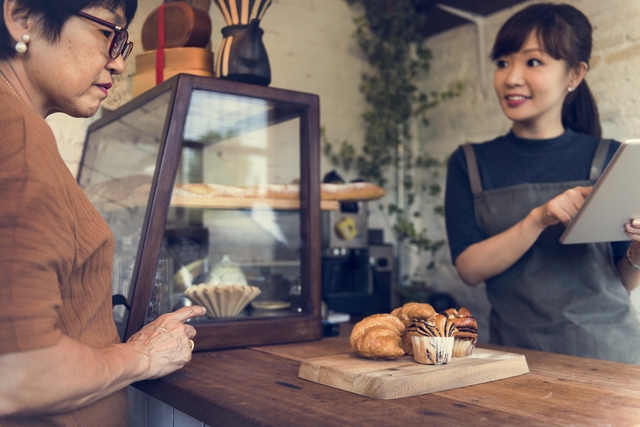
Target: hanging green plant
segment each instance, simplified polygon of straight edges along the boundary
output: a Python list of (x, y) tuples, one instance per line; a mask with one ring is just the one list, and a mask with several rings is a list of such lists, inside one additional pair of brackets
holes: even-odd
[[(443, 240), (434, 242), (427, 238), (427, 229), (417, 230), (413, 221), (420, 216), (420, 212), (410, 212), (418, 191), (437, 198), (441, 191), (437, 176), (444, 163), (432, 157), (420, 146), (421, 152), (415, 156), (410, 147), (402, 142), (411, 140), (410, 123), (413, 118), (418, 118), (424, 125), (428, 124), (427, 111), (443, 101), (460, 95), (463, 87), (459, 83), (453, 88), (440, 92), (423, 93), (416, 84), (428, 73), (432, 58), (431, 51), (423, 46), (425, 39), (423, 30), (428, 23), (427, 16), (419, 11), (424, 4), (424, 0), (345, 0), (350, 6), (362, 6), (364, 16), (354, 18), (356, 29), (354, 36), (371, 68), (371, 72), (363, 73), (360, 88), (368, 105), (362, 116), (365, 126), (364, 142), (360, 153), (349, 141), (331, 142), (323, 131), (322, 137), (324, 153), (334, 166), (348, 171), (354, 168), (360, 178), (386, 186), (389, 169), (402, 167), (406, 172), (401, 179), (405, 199), (400, 207), (393, 203), (386, 207), (387, 214), (396, 218), (394, 228), (398, 241), (405, 241), (420, 250), (438, 251), (444, 244)], [(432, 179), (416, 184), (414, 175), (411, 171), (424, 170)], [(442, 213), (442, 206), (436, 206), (435, 213)]]

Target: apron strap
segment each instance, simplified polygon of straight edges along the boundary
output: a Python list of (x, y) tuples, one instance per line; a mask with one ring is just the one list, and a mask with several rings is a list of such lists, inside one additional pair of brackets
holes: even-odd
[(471, 144), (468, 143), (461, 146), (465, 155), (467, 164), (468, 170), (469, 179), (472, 192), (474, 195), (482, 192), (482, 186), (478, 169), (475, 153)]
[(593, 158), (592, 167), (591, 165), (589, 180), (593, 182), (597, 181), (600, 176), (602, 172), (608, 151), (611, 141), (610, 139), (601, 139)]

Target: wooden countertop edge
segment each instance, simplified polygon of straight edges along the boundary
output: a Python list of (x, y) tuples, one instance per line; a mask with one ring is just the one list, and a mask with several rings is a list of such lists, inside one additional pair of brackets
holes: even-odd
[[(317, 341), (200, 353), (195, 353), (192, 365), (161, 379), (137, 383), (133, 386), (191, 416), (210, 425), (259, 426), (281, 426), (283, 421), (278, 415), (285, 410), (271, 399), (273, 394), (290, 391), (290, 400), (305, 405), (312, 414), (331, 418), (331, 422), (322, 425), (344, 425), (346, 419), (328, 412), (324, 405), (334, 400), (335, 389), (301, 379), (296, 376), (301, 361), (306, 358), (349, 352), (348, 341), (343, 337), (333, 337)], [(545, 384), (555, 390), (569, 387), (589, 393), (587, 403), (591, 402), (591, 395), (599, 394), (608, 399), (622, 398), (634, 408), (640, 409), (640, 403), (635, 403), (640, 397), (640, 366), (631, 365), (479, 343), (479, 347), (511, 352), (525, 355), (530, 369), (529, 379), (514, 379), (510, 387), (527, 387), (534, 384)], [(535, 413), (529, 414), (520, 409), (502, 405), (491, 399), (478, 401), (474, 396), (475, 391), (470, 387), (462, 392), (453, 390), (429, 394), (428, 402), (439, 402), (437, 412), (421, 411), (425, 414), (450, 416), (455, 409), (464, 407), (468, 414), (485, 414), (488, 424), (472, 421), (476, 425), (518, 425), (522, 426), (565, 425), (566, 421), (545, 420), (542, 424)], [(247, 380), (236, 388), (232, 374), (221, 375), (219, 368), (235, 366), (238, 359), (242, 359), (243, 367), (256, 366), (260, 370), (276, 367), (278, 376), (273, 372), (266, 372), (266, 389), (256, 396), (254, 405), (246, 403), (255, 384)], [(426, 403), (423, 396), (390, 400), (378, 400), (347, 393), (338, 399), (338, 405), (354, 402), (369, 408), (367, 416), (379, 415), (382, 407), (392, 412)], [(315, 418), (302, 413), (296, 427), (318, 425)], [(415, 414), (403, 412), (403, 425)], [(202, 390), (211, 388), (210, 398)], [(256, 412), (256, 407), (264, 409), (267, 413)], [(317, 401), (319, 395), (326, 400)], [(353, 416), (361, 416), (357, 410)], [(291, 419), (284, 415), (285, 421)]]
[[(210, 426), (220, 425), (256, 427), (265, 425), (259, 421), (254, 419), (247, 419), (247, 415), (239, 414), (232, 408), (227, 407), (215, 401), (205, 399), (191, 393), (188, 388), (180, 387), (174, 383), (157, 379), (159, 380), (144, 381), (132, 384), (132, 386), (141, 391)], [(184, 403), (190, 400), (190, 404)]]
[[(425, 408), (420, 396), (389, 400), (377, 400), (342, 391), (296, 377), (294, 378), (283, 377), (281, 383), (289, 388), (299, 388), (300, 382), (304, 383), (304, 394), (311, 401), (325, 394), (344, 393), (343, 401), (355, 402), (353, 406), (369, 406), (372, 413), (390, 415), (384, 419), (385, 427), (405, 426), (407, 422), (426, 422), (425, 416), (438, 418), (442, 421), (450, 419), (453, 413), (465, 417), (467, 423), (475, 421), (475, 413), (491, 413), (491, 417), (485, 417), (484, 421), (473, 423), (474, 427), (512, 426), (517, 425), (531, 427), (553, 426), (555, 424), (544, 423), (535, 419), (535, 414), (529, 415), (517, 414), (468, 402), (440, 393), (431, 393), (429, 399), (439, 403)], [(262, 406), (260, 413), (254, 413), (240, 401), (233, 401), (232, 393), (224, 397), (230, 399), (207, 399), (194, 392), (188, 382), (181, 381), (183, 376), (176, 373), (164, 378), (136, 383), (132, 386), (208, 425), (225, 425), (254, 427), (277, 427), (288, 426), (305, 427), (320, 426), (371, 425), (371, 420), (362, 423), (314, 417), (298, 418), (295, 423), (281, 419), (276, 419), (264, 413), (269, 409)], [(260, 352), (263, 358), (273, 359), (273, 363), (291, 364), (297, 373), (298, 362), (292, 359), (282, 362), (282, 357), (264, 352)], [(254, 348), (233, 350), (237, 354), (243, 352), (258, 353)], [(394, 413), (403, 413), (403, 417), (392, 417)], [(300, 402), (309, 410), (308, 402)], [(557, 426), (564, 425), (558, 422)]]

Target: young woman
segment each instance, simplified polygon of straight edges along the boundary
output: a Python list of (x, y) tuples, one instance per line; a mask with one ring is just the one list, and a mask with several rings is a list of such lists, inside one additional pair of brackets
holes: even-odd
[(120, 343), (112, 316), (111, 295), (111, 277), (114, 243), (111, 231), (80, 189), (58, 153), (54, 137), (44, 118), (55, 111), (77, 117), (89, 117), (95, 114), (112, 84), (112, 76), (123, 72), (125, 59), (131, 49), (126, 29), (137, 8), (137, 0), (4, 0), (0, 25), (0, 231), (0, 426), (129, 426), (127, 387), (132, 382), (164, 376), (184, 366), (190, 359), (195, 329), (183, 322), (206, 313), (202, 307), (187, 307), (151, 322), (125, 343)]
[(512, 16), (499, 31), (492, 52), (496, 66), (494, 85), (503, 112), (513, 122), (510, 133), (488, 142), (463, 146), (451, 155), (448, 171), (445, 204), (447, 230), (452, 258), (460, 277), (471, 286), (486, 281), (486, 291), (492, 307), (490, 318), (490, 342), (498, 344), (617, 361), (640, 364), (640, 321), (630, 301), (630, 292), (640, 284), (640, 219), (631, 219), (624, 229), (633, 242), (561, 245), (559, 238), (620, 144), (614, 141), (602, 140), (597, 107), (584, 78), (588, 70), (592, 44), (590, 23), (582, 13), (570, 5), (541, 3), (529, 6)]

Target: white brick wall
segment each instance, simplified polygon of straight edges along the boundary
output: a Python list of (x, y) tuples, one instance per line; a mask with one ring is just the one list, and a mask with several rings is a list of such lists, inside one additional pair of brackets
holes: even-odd
[[(427, 147), (428, 151), (441, 157), (448, 156), (459, 144), (470, 141), (481, 142), (506, 132), (510, 124), (502, 114), (492, 88), (485, 96), (480, 89), (475, 27), (471, 23), (431, 38), (428, 42), (434, 57), (430, 74), (421, 87), (427, 91), (444, 89), (459, 80), (463, 83), (465, 88), (461, 97), (444, 104), (430, 112), (431, 126), (419, 128), (414, 143)], [(591, 69), (586, 78), (598, 103), (601, 115), (604, 136), (620, 140), (633, 137), (640, 137), (640, 111), (638, 107), (640, 92), (640, 32), (637, 25), (640, 12), (640, 1), (616, 0), (604, 2), (597, 0), (566, 0), (587, 14), (594, 27), (594, 46)], [(439, 254), (439, 268), (434, 272), (427, 272), (420, 264), (425, 264), (415, 256), (413, 267), (437, 288), (451, 290), (460, 302), (476, 309), (476, 312), (488, 313), (488, 305), (484, 299), (483, 289), (471, 289), (461, 282), (450, 263), (448, 252)], [(486, 17), (486, 48), (489, 53), (496, 34), (503, 22), (516, 11), (534, 2), (528, 2)], [(424, 224), (436, 236), (444, 236), (443, 220), (432, 215)], [(640, 308), (640, 290), (631, 293), (636, 306)], [(487, 72), (491, 80), (493, 73), (493, 64), (487, 60)], [(427, 211), (431, 208), (425, 205), (422, 211)]]

